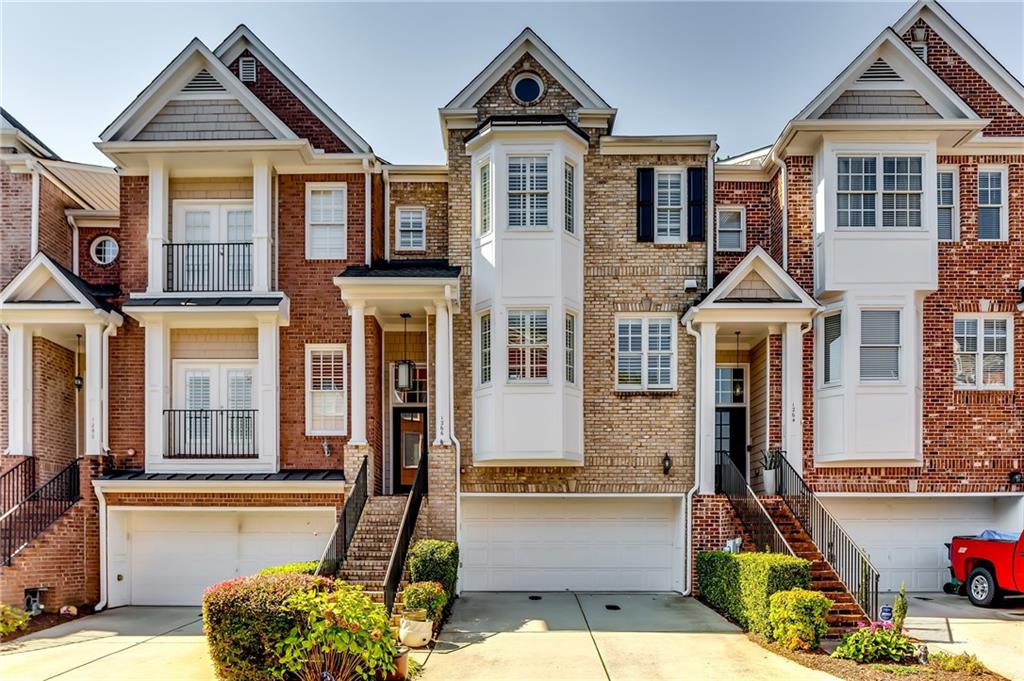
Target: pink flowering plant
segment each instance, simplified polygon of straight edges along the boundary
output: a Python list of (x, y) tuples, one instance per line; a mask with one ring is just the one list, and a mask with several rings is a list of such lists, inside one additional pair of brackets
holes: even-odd
[(848, 659), (860, 663), (892, 662), (897, 663), (912, 657), (917, 653), (913, 643), (889, 622), (874, 621), (870, 623), (862, 623), (861, 627), (847, 634), (831, 656), (840, 659)]

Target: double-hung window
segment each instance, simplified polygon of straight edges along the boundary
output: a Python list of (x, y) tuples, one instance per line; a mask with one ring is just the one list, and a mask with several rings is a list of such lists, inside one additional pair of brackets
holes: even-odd
[(878, 310), (866, 309), (861, 311), (860, 376), (862, 382), (894, 382), (900, 380), (901, 319), (899, 310)]
[(306, 183), (306, 260), (330, 259), (345, 259), (347, 255), (347, 191), (345, 183)]
[(565, 382), (571, 384), (575, 384), (576, 380), (576, 315), (568, 311), (565, 315), (564, 343), (565, 345)]
[(546, 229), (549, 224), (548, 214), (549, 204), (548, 160), (547, 156), (511, 156), (508, 160), (508, 225), (510, 229), (528, 230), (533, 229)]
[(921, 202), (923, 189), (922, 170), (923, 159), (918, 156), (904, 156), (890, 157), (883, 157), (882, 208), (882, 228), (918, 228), (922, 226), (921, 211)]
[(1011, 384), (1009, 354), (1010, 322), (1009, 318), (975, 317), (957, 317), (954, 321), (953, 332), (954, 348), (954, 385), (959, 388), (1005, 388)]
[(490, 383), (492, 376), (492, 337), (491, 316), (491, 312), (484, 312), (480, 317), (480, 346), (480, 369), (479, 380), (482, 385)]
[(937, 233), (939, 241), (956, 241), (959, 227), (957, 170), (950, 168), (943, 168), (938, 171), (937, 176)]
[(654, 316), (650, 317), (623, 317), (616, 321), (616, 390), (672, 390), (675, 386), (675, 363), (676, 345), (674, 317)]
[(1001, 169), (981, 169), (978, 173), (978, 240), (1005, 240), (1007, 232), (1006, 227), (1006, 171)]
[(655, 243), (681, 243), (683, 239), (683, 171), (656, 171), (655, 176)]
[(566, 162), (564, 166), (564, 231), (571, 234), (576, 234), (575, 197), (575, 176), (576, 170), (573, 164)]
[(726, 251), (741, 252), (745, 250), (745, 209), (741, 207), (720, 207), (717, 211), (717, 251)]
[(823, 373), (822, 380), (823, 384), (827, 386), (838, 385), (842, 380), (842, 312), (836, 312), (824, 316), (822, 324), (823, 329), (822, 368)]
[(922, 227), (923, 165), (923, 156), (882, 156), (866, 155), (862, 156), (838, 156), (837, 163), (836, 223), (839, 228), (880, 228), (893, 230), (918, 228)]
[(544, 382), (548, 377), (548, 316), (546, 310), (530, 309), (509, 309), (508, 314), (508, 333), (507, 348), (508, 382), (513, 383)]
[(396, 213), (397, 231), (397, 250), (404, 251), (422, 251), (426, 249), (425, 232), (426, 213), (424, 208), (397, 208)]
[(855, 228), (875, 226), (877, 181), (876, 172), (877, 161), (875, 157), (848, 157), (840, 156), (838, 160), (837, 189), (837, 226)]
[(347, 433), (346, 373), (346, 363), (345, 346), (340, 344), (317, 344), (306, 346), (306, 435), (343, 435)]
[(492, 193), (491, 166), (489, 160), (478, 167), (478, 203), (479, 219), (478, 226), (479, 236), (483, 237), (491, 233), (493, 224)]

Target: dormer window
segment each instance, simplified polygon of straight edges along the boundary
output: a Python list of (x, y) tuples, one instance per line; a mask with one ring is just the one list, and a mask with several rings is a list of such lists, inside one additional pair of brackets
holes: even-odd
[(520, 104), (529, 105), (534, 104), (540, 99), (544, 89), (543, 83), (537, 74), (527, 72), (517, 75), (514, 79), (511, 86), (511, 92), (513, 96)]
[(508, 160), (508, 225), (510, 229), (528, 230), (535, 229), (546, 229), (549, 224), (548, 215), (549, 203), (548, 160), (546, 156), (511, 156)]

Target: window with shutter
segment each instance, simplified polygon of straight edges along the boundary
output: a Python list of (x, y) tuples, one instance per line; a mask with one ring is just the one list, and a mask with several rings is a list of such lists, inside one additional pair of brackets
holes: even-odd
[(1012, 320), (1008, 317), (959, 317), (954, 320), (953, 331), (954, 373), (954, 385), (959, 388), (1002, 389), (1011, 386), (1011, 377), (1009, 356)]
[(954, 169), (940, 170), (937, 174), (937, 232), (939, 241), (954, 241), (957, 237), (958, 226), (957, 203), (957, 175)]
[(513, 309), (508, 311), (508, 324), (507, 357), (508, 379), (509, 383), (538, 382), (545, 382), (548, 376), (548, 319), (546, 310)]
[(396, 221), (398, 230), (397, 241), (397, 250), (412, 251), (422, 251), (426, 249), (425, 236), (425, 208), (398, 208), (396, 212)]
[(654, 242), (659, 243), (681, 243), (683, 239), (683, 173), (679, 171), (657, 171), (655, 175), (655, 235)]
[(865, 382), (884, 381), (898, 381), (900, 377), (900, 357), (901, 329), (900, 310), (861, 310), (860, 379)]
[(823, 384), (828, 385), (835, 385), (840, 383), (842, 379), (842, 316), (840, 311), (823, 317)]
[(978, 240), (1004, 240), (1006, 232), (1005, 227), (1005, 170), (979, 170), (978, 175)]
[(347, 189), (345, 184), (323, 183), (306, 183), (306, 260), (331, 259), (345, 259), (347, 255)]
[(616, 390), (672, 390), (675, 386), (674, 371), (676, 352), (675, 321), (674, 317), (653, 316), (649, 317), (623, 317), (616, 320)]
[(307, 418), (306, 435), (346, 435), (346, 420), (345, 349), (343, 345), (306, 345)]
[(722, 207), (717, 210), (717, 232), (716, 247), (718, 251), (735, 252), (745, 252), (745, 209), (741, 207), (731, 208)]
[(544, 156), (511, 156), (508, 160), (508, 225), (510, 229), (544, 229), (548, 227), (548, 159)]

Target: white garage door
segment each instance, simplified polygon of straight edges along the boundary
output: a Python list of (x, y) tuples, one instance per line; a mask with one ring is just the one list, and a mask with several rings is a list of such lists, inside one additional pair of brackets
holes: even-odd
[(947, 498), (921, 499), (893, 498), (824, 498), (823, 502), (856, 542), (868, 552), (871, 561), (880, 571), (880, 591), (897, 591), (902, 582), (908, 591), (927, 592), (941, 591), (943, 584), (949, 581), (947, 542), (955, 535), (975, 534), (985, 529), (997, 528), (997, 504), (1005, 504), (992, 498)]
[(137, 511), (130, 514), (129, 535), (131, 603), (137, 605), (195, 605), (200, 603), (203, 591), (214, 583), (239, 576), (250, 575), (265, 567), (288, 562), (319, 559), (334, 526), (334, 510), (326, 509), (315, 511), (197, 511), (193, 512), (157, 511)]
[(683, 530), (678, 527), (679, 500), (666, 498), (621, 499), (617, 498), (551, 498), (463, 497), (460, 553), (463, 565), (461, 588), (468, 591), (509, 590), (671, 591), (680, 589), (677, 576), (681, 570)]

